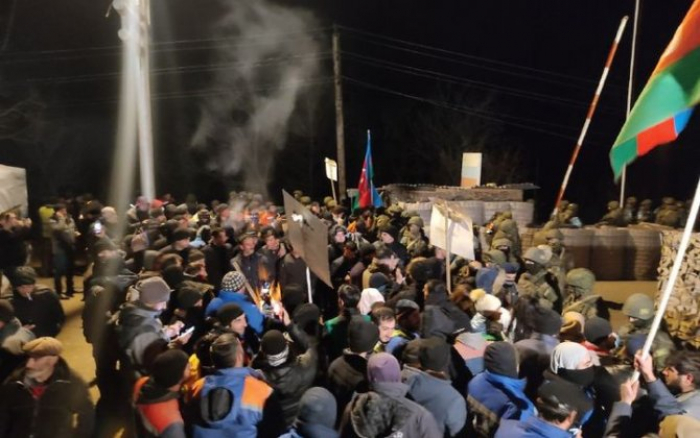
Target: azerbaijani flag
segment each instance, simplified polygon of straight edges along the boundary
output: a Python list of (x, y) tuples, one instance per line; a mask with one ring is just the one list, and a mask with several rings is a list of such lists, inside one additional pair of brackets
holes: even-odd
[(695, 0), (686, 16), (678, 28), (672, 40), (662, 55), (655, 69), (622, 128), (609, 154), (615, 178), (618, 179), (624, 167), (640, 156), (644, 155), (657, 146), (673, 141), (685, 127), (692, 112), (692, 107), (700, 101), (700, 0)]
[(374, 176), (371, 152), (371, 137), (369, 129), (367, 132), (367, 143), (365, 156), (358, 186), (358, 196), (355, 201), (353, 208), (362, 208), (370, 206), (381, 207), (383, 204), (379, 194), (373, 183), (373, 176)]

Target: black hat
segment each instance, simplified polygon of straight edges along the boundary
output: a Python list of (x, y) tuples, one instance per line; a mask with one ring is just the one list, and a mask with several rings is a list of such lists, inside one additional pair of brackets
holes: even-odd
[(446, 371), (450, 357), (450, 346), (442, 339), (434, 337), (422, 340), (420, 347), (419, 360), (422, 369), (436, 371)]
[(600, 317), (593, 317), (586, 320), (584, 331), (584, 335), (587, 341), (595, 344), (603, 340), (609, 336), (613, 331), (611, 325), (609, 321)]
[(178, 290), (177, 297), (178, 307), (181, 309), (189, 309), (194, 307), (203, 298), (203, 294), (195, 287), (185, 284)]
[(380, 272), (376, 272), (371, 275), (369, 281), (369, 287), (374, 288), (382, 292), (390, 282), (389, 278), (384, 274)]
[(318, 325), (321, 314), (319, 307), (311, 303), (307, 303), (297, 306), (293, 314), (292, 319), (297, 325), (305, 331), (313, 333), (314, 327)]
[(281, 332), (277, 330), (270, 330), (262, 336), (260, 347), (262, 352), (269, 356), (277, 355), (283, 352), (287, 348), (287, 344), (286, 340)]
[(562, 318), (558, 313), (550, 309), (538, 307), (535, 313), (534, 324), (535, 332), (546, 335), (558, 335), (562, 326)]
[(539, 388), (538, 393), (539, 403), (563, 405), (570, 410), (576, 410), (578, 419), (585, 413), (592, 409), (592, 405), (591, 401), (587, 396), (581, 387), (561, 379), (556, 379), (545, 383)]
[(306, 302), (306, 295), (302, 287), (296, 284), (291, 284), (282, 288), (281, 291), (282, 298), (281, 299), (282, 305), (289, 315), (293, 315), (296, 307)]
[(503, 341), (495, 342), (487, 346), (484, 355), (484, 363), (486, 370), (492, 373), (513, 378), (518, 378), (518, 372), (517, 368), (518, 362), (516, 350), (514, 346), (511, 343)]
[(220, 307), (217, 311), (216, 316), (219, 322), (224, 326), (228, 326), (234, 320), (244, 314), (244, 312), (241, 307), (237, 304), (233, 303), (227, 303)]
[(189, 230), (186, 228), (181, 227), (174, 230), (172, 235), (173, 241), (177, 241), (186, 239), (190, 239), (191, 236)]
[(320, 387), (312, 387), (305, 392), (299, 403), (299, 411), (297, 416), (298, 420), (310, 425), (317, 424), (322, 424), (332, 430), (336, 421), (337, 413), (337, 403), (335, 397), (327, 389)]
[(37, 277), (37, 273), (32, 267), (28, 266), (21, 266), (16, 268), (14, 273), (11, 276), (11, 282), (13, 287), (19, 287), (25, 285), (31, 285), (36, 283)]
[(0, 302), (0, 321), (6, 324), (10, 322), (14, 319), (14, 309), (10, 301), (2, 299)]
[(386, 233), (393, 237), (394, 240), (398, 240), (398, 230), (393, 226), (389, 224), (387, 224), (379, 228), (380, 233)]
[(178, 384), (183, 378), (184, 372), (189, 360), (188, 355), (180, 349), (169, 349), (157, 356), (152, 365), (152, 377), (157, 385), (163, 388), (168, 388)]
[(364, 353), (372, 351), (379, 339), (379, 331), (377, 325), (365, 320), (361, 317), (353, 317), (348, 326), (348, 346), (353, 353)]

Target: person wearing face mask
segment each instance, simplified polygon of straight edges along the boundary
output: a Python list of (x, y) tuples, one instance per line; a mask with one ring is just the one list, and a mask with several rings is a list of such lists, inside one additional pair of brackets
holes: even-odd
[(581, 423), (585, 436), (595, 437), (602, 436), (606, 426), (607, 418), (614, 402), (619, 399), (619, 387), (612, 376), (603, 367), (595, 366), (588, 350), (582, 344), (566, 341), (556, 346), (552, 353), (550, 367), (543, 375), (546, 382), (559, 381), (565, 381), (575, 385), (583, 390), (593, 405), (593, 409), (588, 412), (583, 413)]
[(494, 437), (498, 438), (576, 438), (581, 436), (580, 426), (583, 422), (586, 413), (590, 411), (592, 404), (583, 390), (575, 385), (564, 381), (546, 382), (539, 390), (536, 402), (538, 415), (530, 417), (524, 421), (514, 420), (502, 420)]
[(700, 352), (680, 351), (669, 356), (666, 360), (664, 369), (661, 373), (663, 380), (657, 378), (654, 372), (653, 359), (648, 355), (642, 358), (640, 350), (635, 356), (635, 367), (640, 373), (656, 409), (663, 416), (682, 414), (688, 415), (700, 421), (700, 391), (697, 386), (700, 381)]
[(518, 283), (518, 289), (521, 296), (534, 296), (540, 299), (542, 304), (546, 304), (551, 308), (558, 312), (562, 311), (562, 303), (561, 296), (547, 280), (547, 267), (549, 260), (545, 251), (538, 247), (532, 247), (525, 252), (524, 259), (525, 268), (527, 272), (522, 275)]
[[(628, 297), (623, 306), (622, 313), (629, 318), (629, 322), (620, 328), (617, 332), (620, 338), (620, 345), (625, 345), (628, 339), (632, 336), (638, 334), (648, 334), (655, 314), (653, 299), (647, 295), (642, 293), (637, 293)], [(664, 368), (666, 359), (675, 349), (674, 344), (665, 328), (663, 321), (653, 341), (651, 350), (655, 369), (660, 372)], [(617, 355), (623, 357), (625, 352), (618, 348)]]

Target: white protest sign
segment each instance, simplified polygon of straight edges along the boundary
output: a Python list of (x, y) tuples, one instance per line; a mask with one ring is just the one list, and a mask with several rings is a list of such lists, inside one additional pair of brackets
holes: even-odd
[(326, 177), (332, 181), (338, 181), (338, 166), (336, 161), (328, 158), (325, 158), (325, 165)]
[(445, 204), (434, 204), (432, 211), (430, 225), (430, 243), (435, 246), (446, 250), (448, 249), (446, 237), (449, 237), (449, 252), (460, 256), (469, 260), (474, 260), (474, 238), (472, 220), (463, 210), (458, 207)]

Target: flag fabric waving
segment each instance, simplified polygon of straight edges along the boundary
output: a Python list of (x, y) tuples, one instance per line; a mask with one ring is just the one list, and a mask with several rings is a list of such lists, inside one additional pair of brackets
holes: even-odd
[(358, 195), (354, 203), (354, 208), (364, 208), (370, 206), (381, 207), (383, 204), (379, 194), (373, 183), (373, 177), (374, 175), (371, 152), (371, 137), (369, 129), (367, 132), (367, 143), (365, 156), (358, 186)]
[(624, 167), (656, 147), (674, 140), (685, 127), (692, 112), (692, 107), (700, 101), (700, 0), (695, 0), (665, 51), (622, 128), (610, 152), (610, 160), (616, 179), (620, 176)]

